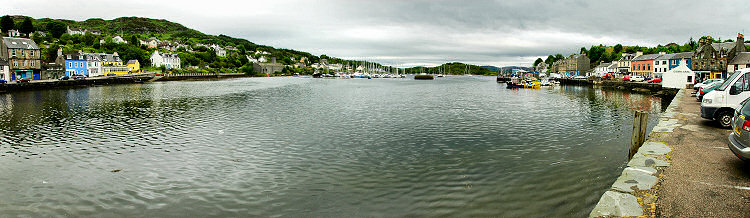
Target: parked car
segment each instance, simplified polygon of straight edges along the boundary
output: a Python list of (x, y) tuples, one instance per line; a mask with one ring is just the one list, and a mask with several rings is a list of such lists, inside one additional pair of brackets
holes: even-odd
[(71, 78), (68, 76), (63, 76), (58, 79), (59, 80), (67, 80)]
[(693, 90), (698, 90), (702, 87), (706, 85), (710, 84), (717, 81), (723, 82), (725, 80), (723, 79), (709, 79), (699, 83), (695, 84), (693, 88), (695, 89)]
[(1, 80), (0, 78), (0, 84), (4, 84), (8, 82), (5, 80)]
[(76, 75), (72, 76), (72, 79), (77, 80), (81, 80), (86, 79), (86, 77), (81, 75)]
[(612, 73), (608, 73), (604, 75), (603, 74), (602, 79), (613, 79), (615, 78), (613, 74)]
[(635, 82), (641, 82), (645, 81), (645, 78), (642, 76), (637, 75), (635, 76), (630, 77), (630, 81)]
[(114, 73), (108, 73), (107, 76), (116, 76), (116, 74)]
[(698, 101), (702, 101), (703, 97), (707, 93), (711, 92), (712, 91), (721, 85), (724, 82), (718, 81), (713, 83), (712, 83), (700, 88), (698, 92), (696, 92), (696, 97)]
[(731, 151), (740, 159), (747, 162), (750, 162), (750, 120), (748, 120), (750, 116), (750, 102), (746, 98), (741, 104), (739, 108), (735, 112), (733, 118), (732, 126), (733, 132), (728, 136), (729, 141), (728, 146)]
[(27, 83), (31, 81), (31, 79), (27, 78), (20, 78), (15, 80), (17, 81), (15, 82), (20, 83)]
[(630, 76), (629, 75), (625, 75), (623, 78), (623, 81), (630, 81)]
[(575, 76), (574, 79), (587, 79), (587, 77), (583, 76)]
[(661, 83), (662, 81), (662, 79), (660, 78), (657, 78), (649, 80), (646, 82), (651, 83)]
[(721, 126), (728, 129), (731, 125), (732, 118), (735, 110), (739, 105), (742, 102), (750, 96), (750, 84), (744, 82), (750, 80), (750, 68), (746, 68), (735, 72), (722, 85), (710, 92), (704, 95), (701, 105), (701, 117), (718, 121)]

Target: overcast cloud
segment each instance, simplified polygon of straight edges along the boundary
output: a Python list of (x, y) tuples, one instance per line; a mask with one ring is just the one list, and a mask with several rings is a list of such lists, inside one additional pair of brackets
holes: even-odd
[(382, 0), (376, 1), (340, 0), (284, 0), (240, 1), (218, 0), (207, 1), (145, 0), (118, 1), (38, 0), (5, 0), (0, 5), (0, 13), (4, 14), (83, 20), (90, 18), (112, 19), (124, 16), (133, 16), (166, 19), (209, 34), (223, 34), (247, 39), (255, 43), (345, 58), (374, 60), (387, 65), (400, 66), (435, 65), (446, 62), (457, 61), (481, 65), (507, 66), (512, 65), (529, 65), (537, 58), (556, 53), (568, 54), (579, 51), (580, 47), (600, 44), (611, 45), (615, 44), (652, 46), (674, 42), (683, 44), (691, 37), (698, 38), (704, 34), (724, 39), (736, 37), (737, 33), (750, 28), (749, 4), (745, 1), (700, 1), (696, 0), (662, 1), (631, 0), (627, 1), (523, 0), (462, 0)]

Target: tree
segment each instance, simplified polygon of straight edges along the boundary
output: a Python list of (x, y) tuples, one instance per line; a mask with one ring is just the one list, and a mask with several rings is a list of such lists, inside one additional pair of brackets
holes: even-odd
[(46, 24), (46, 29), (53, 38), (60, 38), (63, 34), (67, 32), (67, 26), (64, 22), (55, 20), (51, 21)]
[(581, 47), (580, 52), (580, 54), (587, 54), (588, 56), (588, 52), (585, 47)]
[(83, 35), (82, 40), (85, 44), (86, 45), (90, 46), (94, 44), (94, 42), (98, 41), (96, 36), (90, 32), (86, 32), (84, 36)]
[(28, 34), (32, 33), (35, 31), (35, 27), (33, 25), (32, 21), (30, 17), (26, 17), (23, 21), (20, 28), (19, 27), (21, 33)]
[(549, 55), (545, 61), (545, 63), (549, 66), (550, 66), (556, 61), (554, 56), (553, 55)]
[(15, 28), (15, 24), (13, 20), (13, 18), (8, 15), (6, 15), (1, 18), (0, 19), (0, 30), (1, 28), (3, 33), (7, 32), (10, 30)]
[(137, 39), (136, 35), (132, 35), (130, 38), (130, 43), (133, 45), (138, 46), (140, 45), (140, 41)]
[(544, 62), (541, 58), (537, 58), (535, 62), (534, 63), (533, 67), (535, 67), (541, 63)]
[(613, 52), (615, 53), (619, 53), (623, 50), (623, 46), (620, 44), (618, 44), (614, 46), (614, 48)]

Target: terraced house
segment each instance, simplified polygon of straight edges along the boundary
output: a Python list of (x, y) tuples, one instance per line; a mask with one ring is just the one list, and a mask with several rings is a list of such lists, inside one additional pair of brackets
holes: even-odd
[(702, 74), (704, 78), (727, 78), (727, 71), (729, 63), (739, 54), (746, 51), (744, 40), (744, 36), (739, 33), (736, 42), (714, 43), (711, 37), (700, 39), (698, 48), (692, 56), (692, 70), (706, 72)]
[(0, 59), (7, 60), (10, 71), (10, 79), (13, 80), (20, 78), (27, 78), (35, 80), (41, 80), (41, 67), (40, 50), (36, 43), (32, 40), (24, 38), (20, 38), (4, 37), (0, 47)]
[(633, 58), (631, 62), (631, 75), (640, 75), (646, 77), (652, 77), (654, 72), (654, 61), (664, 53), (660, 54), (653, 54), (643, 55)]

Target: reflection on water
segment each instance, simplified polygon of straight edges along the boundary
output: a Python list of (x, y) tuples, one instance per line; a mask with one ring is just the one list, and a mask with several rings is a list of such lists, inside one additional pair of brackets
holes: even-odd
[(370, 80), (327, 80), (304, 78), (260, 78), (217, 81), (153, 83), (0, 94), (0, 207), (6, 215), (58, 216), (172, 216), (179, 214), (202, 216), (585, 216), (625, 165), (634, 109), (650, 111), (652, 127), (663, 107), (660, 98), (581, 87), (561, 87), (537, 90), (509, 90), (489, 77), (448, 77), (430, 81), (394, 79)]

